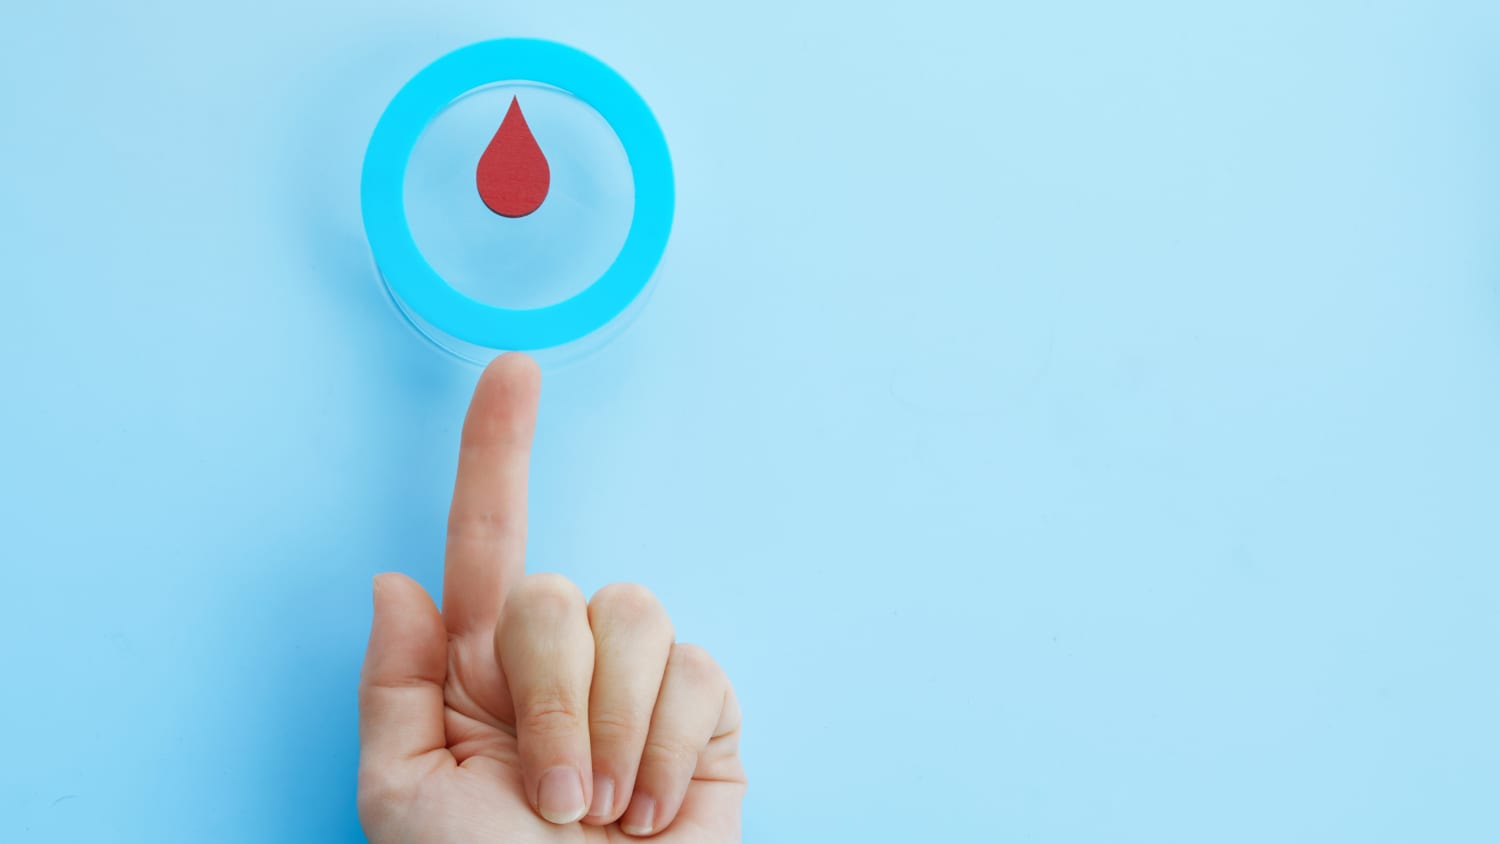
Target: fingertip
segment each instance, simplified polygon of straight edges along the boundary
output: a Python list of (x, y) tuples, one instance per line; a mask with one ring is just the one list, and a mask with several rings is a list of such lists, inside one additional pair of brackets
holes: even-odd
[(442, 626), (441, 616), (424, 587), (406, 575), (392, 572), (376, 574), (372, 580), (373, 611), (370, 647), (372, 651), (421, 643), (427, 643), (441, 636)]
[(637, 837), (650, 836), (663, 826), (658, 819), (657, 804), (653, 798), (638, 792), (632, 800), (620, 823), (621, 830), (627, 834)]
[(577, 768), (568, 766), (556, 766), (546, 771), (538, 781), (536, 808), (545, 819), (554, 824), (564, 825), (576, 822), (584, 817), (588, 806), (588, 798), (585, 791), (581, 772)]
[(425, 589), (413, 579), (403, 574), (395, 572), (384, 572), (374, 576), (372, 580), (372, 596), (377, 612), (382, 606), (409, 600), (415, 595), (426, 597)]
[(584, 819), (585, 823), (603, 826), (613, 822), (615, 818), (615, 788), (613, 778), (595, 768), (593, 775), (593, 787), (589, 811)]
[(393, 572), (385, 572), (374, 575), (372, 579), (372, 593), (378, 601), (381, 594), (395, 588), (399, 588), (398, 582), (403, 576)]
[(531, 356), (521, 352), (507, 352), (497, 357), (487, 365), (481, 377), (481, 381), (492, 381), (504, 385), (508, 389), (527, 394), (536, 392), (540, 385), (541, 375), (539, 366)]
[(399, 589), (399, 585), (410, 584), (417, 585), (415, 580), (408, 576), (402, 573), (394, 571), (388, 571), (375, 574), (372, 581), (378, 586), (382, 584), (386, 584)]
[(474, 446), (501, 446), (514, 453), (529, 452), (540, 395), (540, 372), (534, 360), (522, 353), (508, 353), (494, 359), (485, 369), (476, 385), (462, 434), (463, 444)]
[(392, 581), (393, 575), (387, 572), (374, 575), (371, 584), (371, 593), (374, 610), (374, 621), (378, 622), (381, 615), (381, 607), (389, 602), (389, 594), (392, 589), (399, 587), (394, 586)]

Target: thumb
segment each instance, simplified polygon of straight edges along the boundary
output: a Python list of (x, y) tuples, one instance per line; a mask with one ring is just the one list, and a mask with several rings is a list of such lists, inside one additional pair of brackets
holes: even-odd
[(360, 730), (362, 765), (395, 765), (425, 753), (447, 748), (443, 720), (443, 689), (447, 666), (447, 640), (442, 618), (431, 598), (419, 584), (404, 575), (389, 573), (375, 577), (373, 621), (359, 688)]

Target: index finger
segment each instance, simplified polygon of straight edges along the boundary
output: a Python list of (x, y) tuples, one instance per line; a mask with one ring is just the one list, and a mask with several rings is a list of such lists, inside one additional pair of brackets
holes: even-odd
[(479, 378), (463, 427), (455, 488), (448, 521), (442, 613), (449, 633), (456, 636), (477, 630), (490, 637), (509, 589), (523, 577), (526, 536), (528, 469), (540, 387), (540, 372), (533, 359), (523, 354), (509, 353), (493, 360)]

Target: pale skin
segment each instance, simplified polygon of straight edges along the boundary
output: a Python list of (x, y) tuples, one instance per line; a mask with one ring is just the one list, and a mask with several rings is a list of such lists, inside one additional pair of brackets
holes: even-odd
[(400, 574), (381, 574), (374, 581), (374, 618), (359, 689), (361, 750), (358, 791), (359, 818), (373, 844), (529, 844), (649, 840), (672, 844), (727, 844), (740, 841), (740, 813), (747, 782), (739, 756), (740, 711), (725, 674), (703, 648), (674, 642), (674, 629), (660, 602), (644, 587), (622, 583), (604, 587), (588, 599), (561, 575), (525, 573), (527, 481), (540, 384), (537, 366), (522, 354), (497, 358), (480, 377), (465, 422), (449, 520), (441, 613), (421, 585)]

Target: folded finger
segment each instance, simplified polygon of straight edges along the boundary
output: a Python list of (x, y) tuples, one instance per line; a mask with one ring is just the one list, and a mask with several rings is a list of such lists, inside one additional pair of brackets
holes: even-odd
[(589, 602), (588, 613), (595, 644), (594, 672), (588, 707), (593, 770), (593, 791), (587, 823), (607, 825), (618, 819), (628, 805), (673, 642), (673, 627), (662, 605), (649, 590), (634, 584), (616, 583), (600, 589)]
[(553, 823), (564, 824), (580, 820), (587, 811), (591, 786), (588, 702), (594, 659), (594, 642), (588, 623), (586, 605), (577, 587), (559, 575), (535, 574), (523, 578), (510, 593), (496, 631), (495, 648), (515, 707), (518, 747), (528, 799), (539, 814)]
[(723, 671), (706, 651), (698, 646), (679, 644), (673, 646), (651, 721), (633, 796), (620, 824), (623, 832), (638, 836), (655, 834), (670, 825), (681, 806), (702, 754), (724, 720), (729, 687)]

